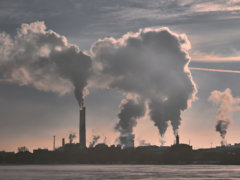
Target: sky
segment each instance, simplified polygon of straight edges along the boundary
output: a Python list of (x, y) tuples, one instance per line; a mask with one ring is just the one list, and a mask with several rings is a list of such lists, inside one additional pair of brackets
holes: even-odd
[[(212, 102), (208, 99), (212, 91), (216, 90), (222, 92), (229, 88), (233, 97), (237, 98), (240, 94), (240, 87), (239, 83), (240, 71), (240, 0), (165, 0), (161, 1), (155, 0), (124, 0), (120, 1), (116, 0), (56, 0), (48, 1), (0, 0), (0, 32), (10, 37), (21, 45), (22, 40), (20, 36), (24, 36), (22, 24), (41, 23), (40, 27), (46, 27), (37, 31), (43, 34), (50, 30), (54, 31), (55, 43), (70, 52), (75, 46), (87, 55), (91, 54), (91, 50), (95, 47), (95, 57), (106, 57), (106, 61), (102, 61), (112, 67), (116, 66), (112, 62), (108, 50), (97, 46), (96, 42), (106, 43), (103, 39), (107, 37), (113, 42), (119, 42), (117, 52), (121, 54), (124, 49), (120, 41), (124, 41), (123, 35), (127, 38), (131, 37), (127, 32), (138, 33), (140, 29), (149, 28), (153, 31), (165, 27), (175, 33), (170, 36), (180, 38), (179, 34), (185, 34), (190, 44), (186, 51), (192, 59), (189, 65), (192, 78), (197, 89), (196, 98), (189, 107), (184, 109), (181, 114), (181, 123), (178, 130), (180, 137), (180, 142), (190, 144), (195, 148), (205, 148), (213, 146), (220, 146), (221, 136), (215, 129), (218, 104)], [(56, 135), (56, 145), (60, 147), (62, 138), (68, 139), (68, 134), (74, 132), (78, 136), (79, 107), (71, 85), (55, 75), (46, 90), (38, 84), (19, 83), (19, 81), (0, 81), (0, 150), (17, 151), (17, 147), (26, 146), (31, 150), (39, 147), (52, 149), (53, 136)], [(91, 143), (92, 135), (100, 135), (99, 143), (105, 141), (108, 145), (116, 143), (120, 133), (115, 127), (119, 120), (118, 116), (122, 100), (126, 98), (126, 89), (119, 85), (102, 88), (100, 84), (104, 85), (105, 81), (99, 81), (97, 86), (88, 86), (88, 93), (84, 99), (87, 115), (87, 144)], [(132, 129), (135, 136), (135, 146), (144, 141), (153, 145), (160, 145), (163, 139), (168, 146), (174, 143), (174, 134), (170, 123), (166, 131), (164, 137), (160, 137), (158, 129), (150, 118), (145, 116), (137, 120), (137, 125)], [(232, 118), (225, 137), (226, 143), (239, 143), (240, 113), (237, 108), (229, 113)], [(63, 70), (60, 74), (74, 81), (72, 75)], [(106, 69), (105, 76), (116, 75), (116, 71)], [(6, 67), (1, 67), (0, 72), (0, 78), (5, 77)], [(88, 77), (88, 72), (83, 69), (79, 71), (81, 76)], [(31, 55), (21, 59), (35, 58), (34, 48)], [(13, 66), (17, 68), (18, 61), (13, 61)], [(141, 91), (141, 97), (150, 97)], [(1, 53), (0, 62), (6, 61)], [(86, 55), (77, 53), (75, 57), (82, 56)], [(63, 60), (61, 67), (67, 67)], [(7, 45), (0, 43), (1, 48)], [(74, 57), (70, 62), (75, 63)], [(70, 59), (73, 56), (64, 56)], [(39, 69), (30, 69), (35, 72)], [(55, 89), (62, 87), (61, 91)], [(14, 53), (20, 49), (14, 49)], [(53, 55), (52, 59), (57, 58)], [(129, 45), (129, 49), (133, 47)]]

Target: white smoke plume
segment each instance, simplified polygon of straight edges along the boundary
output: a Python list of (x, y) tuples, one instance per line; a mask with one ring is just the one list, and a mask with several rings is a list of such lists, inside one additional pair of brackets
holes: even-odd
[(166, 142), (164, 139), (160, 139), (160, 146), (164, 146)]
[(45, 22), (36, 22), (29, 24), (23, 24), (17, 31), (17, 35), (12, 38), (8, 35), (4, 33), (0, 33), (0, 71), (1, 81), (16, 83), (20, 85), (27, 85), (32, 86), (39, 90), (46, 91), (56, 92), (62, 95), (68, 93), (74, 89), (77, 100), (81, 105), (84, 89), (87, 84), (87, 79), (90, 74), (91, 62), (90, 57), (85, 54), (76, 46), (68, 43), (67, 39), (64, 37), (51, 30), (46, 30)]
[(143, 139), (144, 140), (140, 140), (139, 142), (139, 146), (151, 146), (151, 144), (147, 142)]
[(89, 144), (90, 149), (91, 148), (94, 147), (100, 138), (100, 136), (94, 135), (93, 134), (92, 140)]
[(125, 147), (130, 147), (134, 146), (134, 140), (133, 129), (137, 124), (137, 119), (145, 114), (145, 106), (143, 102), (139, 99), (124, 99), (121, 104), (120, 107), (120, 113), (118, 114), (119, 120), (115, 128), (117, 130), (121, 133), (120, 134), (119, 140), (122, 146), (123, 145)]
[(225, 137), (229, 126), (232, 121), (232, 113), (235, 111), (239, 111), (240, 109), (240, 98), (238, 97), (233, 97), (229, 88), (226, 89), (226, 90), (222, 92), (216, 90), (211, 92), (211, 96), (210, 94), (208, 101), (213, 102), (218, 105), (218, 109), (216, 115), (216, 127), (215, 125), (216, 131), (220, 133), (222, 139), (221, 143), (222, 145), (226, 144)]
[[(161, 136), (164, 136), (169, 120), (176, 134), (181, 122), (181, 112), (187, 109), (196, 98), (197, 89), (188, 67), (190, 60), (188, 53), (191, 47), (186, 35), (174, 33), (167, 28), (149, 28), (141, 29), (136, 33), (127, 33), (117, 40), (111, 37), (100, 40), (93, 44), (90, 51), (91, 57), (80, 51), (79, 47), (75, 45), (69, 44), (66, 38), (51, 30), (46, 30), (46, 25), (42, 22), (35, 22), (30, 24), (24, 24), (18, 29), (16, 37), (11, 37), (4, 33), (0, 33), (0, 77), (2, 81), (32, 86), (43, 91), (47, 91), (56, 92), (62, 95), (74, 90), (75, 94), (80, 106), (82, 105), (84, 93), (88, 84), (95, 87), (116, 89), (127, 95), (126, 102), (121, 105), (121, 111), (119, 114), (119, 122), (115, 127), (121, 134), (119, 139), (128, 139), (131, 143), (134, 138), (133, 129), (136, 125), (137, 119), (145, 115), (146, 108), (149, 108), (149, 115), (157, 128)], [(129, 97), (138, 97), (136, 98), (127, 98)], [(91, 77), (90, 81), (87, 80)]]
[[(181, 112), (190, 107), (192, 101), (196, 99), (197, 88), (193, 80), (188, 66), (190, 59), (188, 52), (191, 47), (190, 43), (185, 34), (177, 34), (171, 31), (167, 28), (147, 28), (145, 29), (141, 29), (136, 33), (128, 33), (117, 39), (111, 37), (99, 40), (91, 47), (91, 55), (93, 59), (96, 76), (95, 83), (101, 87), (103, 85), (106, 87), (116, 89), (127, 94), (135, 95), (139, 97), (148, 104), (149, 114), (156, 127), (157, 127), (161, 136), (164, 136), (166, 129), (170, 120), (174, 131), (176, 133), (181, 122)], [(129, 126), (122, 126), (120, 132), (123, 132), (128, 130)], [(134, 126), (136, 125), (136, 121), (134, 121)]]
[(69, 136), (69, 143), (72, 144), (74, 139), (76, 138), (76, 137), (75, 133), (70, 133)]

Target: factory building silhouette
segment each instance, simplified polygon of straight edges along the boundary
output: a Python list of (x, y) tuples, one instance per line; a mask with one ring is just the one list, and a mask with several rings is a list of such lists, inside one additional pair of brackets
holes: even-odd
[[(62, 146), (58, 148), (55, 148), (55, 137), (54, 135), (53, 148), (54, 146), (53, 150), (59, 150), (61, 151), (65, 149), (69, 149), (73, 150), (74, 149), (76, 150), (83, 149), (87, 148), (86, 143), (86, 106), (85, 108), (84, 103), (83, 99), (81, 105), (80, 103), (79, 118), (79, 138), (78, 143), (74, 144), (72, 143), (73, 139), (72, 140), (70, 136), (69, 138), (69, 142), (67, 145), (65, 142), (65, 138), (62, 138)], [(179, 137), (178, 133), (176, 136), (175, 144), (174, 144), (170, 147), (166, 146), (162, 146), (162, 147), (167, 148), (178, 150), (184, 150), (184, 149), (188, 150), (192, 150), (192, 146), (185, 144), (180, 144)], [(135, 136), (134, 135), (130, 136), (126, 136), (120, 137), (127, 144), (123, 147), (126, 148), (134, 148), (134, 142)], [(94, 146), (98, 149), (109, 147), (106, 144), (102, 143), (101, 143)], [(117, 145), (116, 147), (121, 149), (122, 148), (121, 145)], [(112, 147), (112, 148), (116, 146), (114, 145), (110, 146)], [(148, 147), (152, 147), (154, 146), (150, 146)], [(90, 147), (88, 148), (92, 148), (94, 147)]]
[(236, 144), (232, 146), (223, 146), (214, 148), (200, 149), (193, 149), (191, 145), (189, 144), (180, 143), (180, 139), (179, 134), (176, 134), (174, 144), (170, 146), (158, 146), (154, 145), (134, 147), (134, 138), (125, 139), (127, 141), (127, 146), (115, 145), (108, 146), (107, 144), (101, 143), (86, 147), (86, 107), (81, 103), (79, 114), (79, 138), (78, 143), (73, 143), (73, 139), (76, 137), (75, 134), (69, 134), (69, 143), (65, 143), (65, 138), (62, 138), (62, 147), (55, 147), (56, 139), (56, 135), (53, 136), (53, 150), (43, 149), (39, 148), (33, 150), (32, 154), (25, 146), (18, 148), (18, 153), (10, 152), (0, 151), (0, 164), (66, 164), (240, 164), (240, 144)]

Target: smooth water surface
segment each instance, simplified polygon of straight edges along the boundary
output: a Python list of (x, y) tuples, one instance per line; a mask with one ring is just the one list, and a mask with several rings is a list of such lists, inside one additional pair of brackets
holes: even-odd
[(195, 180), (220, 179), (229, 180), (236, 179), (240, 179), (240, 166), (209, 165), (19, 165), (15, 166), (9, 165), (11, 166), (0, 166), (0, 179), (3, 180), (68, 180), (91, 179), (97, 179), (101, 180), (114, 179), (165, 179), (180, 179), (178, 180), (191, 179)]

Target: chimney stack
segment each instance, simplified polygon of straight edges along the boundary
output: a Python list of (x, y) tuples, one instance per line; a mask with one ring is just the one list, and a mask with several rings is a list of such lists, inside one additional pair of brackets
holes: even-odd
[(79, 131), (79, 142), (81, 147), (84, 148), (86, 147), (86, 129), (85, 114), (86, 108), (82, 105), (80, 108), (80, 121), (79, 126), (80, 124)]
[(65, 144), (65, 138), (62, 138), (62, 148)]
[(178, 146), (179, 142), (179, 135), (177, 133), (176, 138), (176, 143)]
[(55, 150), (55, 136), (53, 136), (53, 150)]

